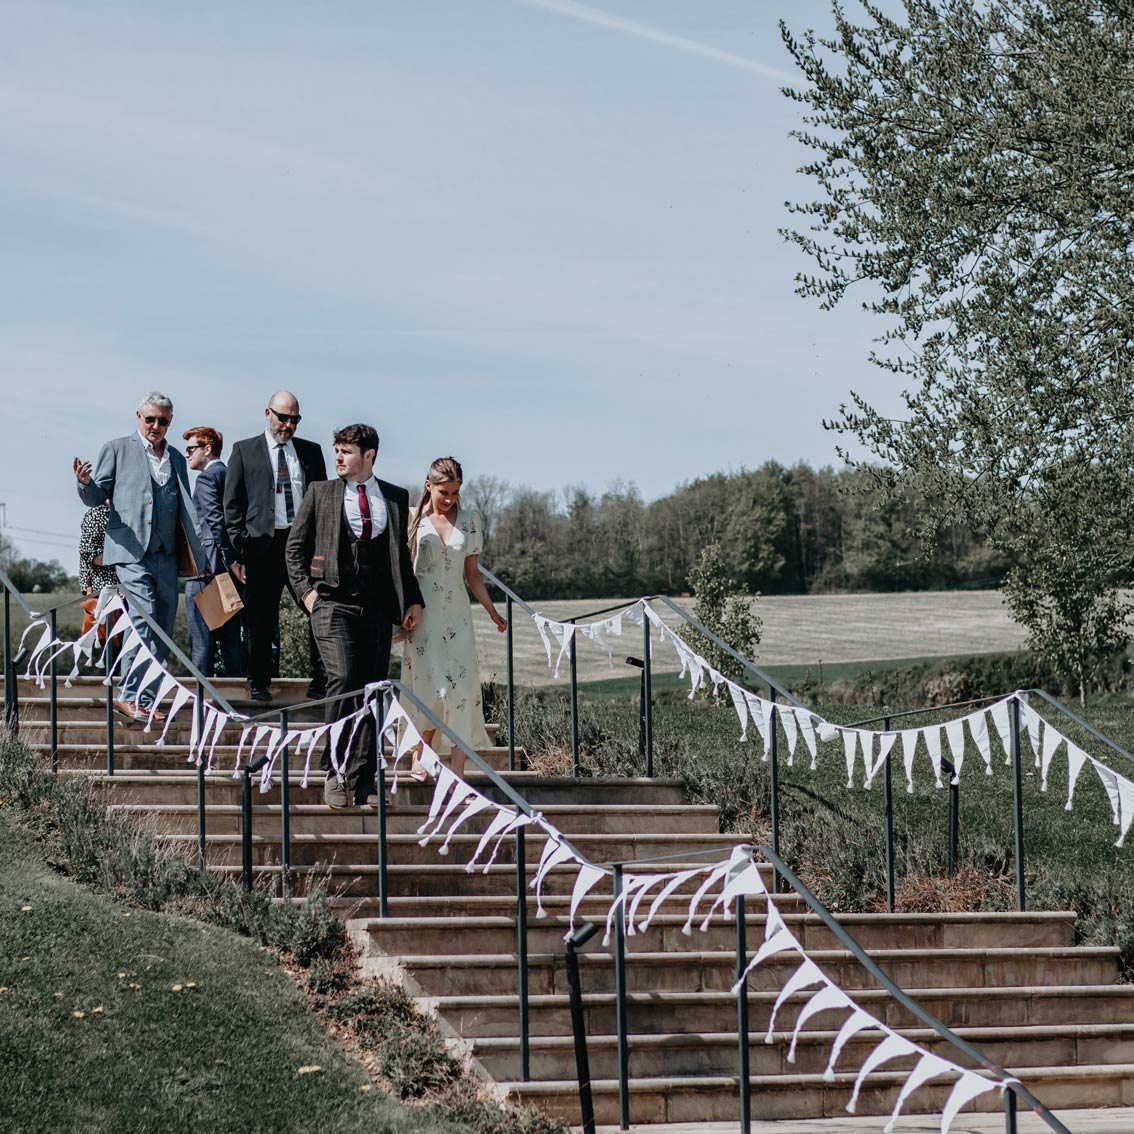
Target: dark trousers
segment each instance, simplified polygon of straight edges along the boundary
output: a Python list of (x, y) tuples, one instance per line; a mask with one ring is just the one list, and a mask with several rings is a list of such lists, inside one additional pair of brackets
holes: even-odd
[[(311, 613), (311, 627), (322, 655), (327, 677), (327, 697), (333, 697), (360, 689), (366, 684), (388, 677), (392, 629), (389, 614), (380, 612), (376, 605), (322, 596)], [(374, 719), (367, 713), (347, 752), (350, 730), (345, 728), (339, 739), (337, 757), (346, 756), (345, 776), (347, 792), (359, 804), (375, 789), (377, 766)], [(331, 722), (357, 710), (361, 704), (360, 696), (327, 702), (324, 721)], [(329, 773), (332, 769), (329, 740), (322, 757), (322, 766)]]
[(234, 616), (216, 631), (210, 631), (193, 598), (208, 585), (208, 581), (190, 578), (185, 585), (185, 603), (191, 659), (195, 667), (208, 678), (214, 676), (215, 669), (214, 660), (215, 654), (219, 651), (223, 664), (225, 676), (239, 677), (245, 674), (244, 649), (240, 633), (241, 619)]
[[(272, 643), (278, 639), (280, 606), (285, 588), (290, 592), (284, 556), (284, 551), (290, 529), (282, 529), (275, 532), (271, 540), (257, 541), (257, 546), (248, 546), (243, 552), (243, 561), (246, 571), (246, 581), (243, 599), (245, 606), (245, 624), (248, 640), (248, 673), (252, 687), (266, 689), (275, 675), (272, 658)], [(312, 677), (319, 681), (324, 680), (324, 670), (314, 635), (309, 630), (309, 647)], [(297, 604), (303, 610), (298, 597), (291, 593)]]

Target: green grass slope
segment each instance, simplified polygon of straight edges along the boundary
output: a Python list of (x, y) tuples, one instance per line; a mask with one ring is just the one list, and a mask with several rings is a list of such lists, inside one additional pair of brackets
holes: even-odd
[(40, 846), (9, 812), (0, 811), (0, 1129), (12, 1134), (193, 1131), (228, 1132), (418, 1132), (435, 1128), (427, 1118), (369, 1090), (367, 1073), (343, 1053), (271, 954), (233, 933), (181, 917), (124, 908), (56, 873), (44, 862)]

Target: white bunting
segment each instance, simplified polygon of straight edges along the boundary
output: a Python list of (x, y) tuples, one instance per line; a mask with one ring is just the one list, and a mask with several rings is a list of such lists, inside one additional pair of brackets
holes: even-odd
[(954, 772), (951, 782), (952, 786), (959, 784), (959, 777), (964, 763), (965, 753), (964, 719), (960, 718), (947, 722), (944, 727), (951, 751), (954, 768)]
[(883, 1025), (864, 1009), (856, 1007), (852, 1013), (842, 1025), (836, 1038), (823, 1077), (825, 1082), (833, 1082), (835, 1078), (835, 1067), (844, 1047), (855, 1035), (864, 1030), (883, 1030)]
[(787, 710), (792, 712), (798, 724), (800, 732), (811, 758), (810, 770), (816, 770), (817, 746), (812, 714), (804, 709), (797, 707), (793, 710)]
[(912, 794), (914, 790), (912, 772), (917, 743), (920, 732), (914, 728), (901, 731), (901, 736), (903, 755), (903, 762), (907, 780), (907, 792)]
[(989, 710), (1001, 741), (1005, 757), (1005, 763), (1010, 763), (1011, 757), (1011, 743), (1010, 704), (1011, 698), (994, 703)]
[(623, 874), (621, 890), (613, 900), (608, 910), (603, 941), (604, 946), (609, 945), (616, 915), (621, 918), (625, 927), (625, 913), (626, 903), (641, 886), (648, 885), (655, 876), (642, 874)]
[(1072, 807), (1073, 796), (1078, 778), (1083, 765), (1087, 759), (1087, 754), (1076, 745), (1068, 741), (1068, 795), (1065, 810), (1070, 811)]
[(998, 1083), (983, 1078), (972, 1072), (964, 1071), (950, 1094), (942, 1113), (941, 1134), (948, 1134), (953, 1120), (962, 1107), (981, 1094), (998, 1087)]
[(804, 1023), (812, 1016), (824, 1011), (853, 1008), (853, 1003), (848, 996), (836, 986), (828, 982), (824, 987), (814, 994), (801, 1009), (797, 1017), (787, 1058), (788, 1063), (795, 1063), (798, 1039)]
[(786, 709), (781, 707), (777, 714), (784, 731), (788, 748), (788, 766), (792, 767), (798, 732), (796, 714), (790, 708)]
[(655, 897), (645, 918), (638, 926), (639, 933), (645, 931), (663, 902), (684, 883), (702, 872), (704, 868), (694, 868), (678, 872), (671, 877)]
[(492, 801), (479, 792), (473, 790), (464, 795), (464, 806), (460, 813), (449, 826), (444, 842), (438, 848), (438, 854), (443, 856), (448, 855), (451, 841), (459, 829), (471, 818), (493, 805)]
[(588, 863), (583, 863), (580, 867), (571, 895), (569, 914), (569, 923), (567, 931), (564, 935), (564, 940), (568, 939), (574, 933), (577, 910), (582, 900), (607, 873), (601, 869)]
[(926, 1082), (945, 1074), (955, 1073), (957, 1069), (955, 1065), (937, 1056), (927, 1052), (922, 1057), (907, 1079), (900, 1092), (889, 1121), (884, 1128), (886, 1134), (891, 1134), (900, 1112), (907, 1099), (915, 1090)]
[(786, 981), (775, 1002), (769, 1020), (768, 1028), (764, 1043), (769, 1044), (773, 1042), (775, 1022), (781, 1007), (791, 995), (815, 984), (827, 984), (827, 979), (812, 960), (805, 956), (791, 977)]
[(538, 613), (534, 613), (532, 617), (545, 648), (549, 669), (552, 665), (552, 647), (547, 631), (548, 619)]
[(188, 703), (194, 699), (192, 693), (182, 685), (178, 684), (169, 708), (166, 713), (166, 721), (160, 738), (155, 742), (157, 746), (163, 746), (167, 735), (172, 724), (179, 711)]
[(893, 732), (876, 733), (879, 744), (878, 756), (871, 761), (868, 757), (865, 766), (865, 777), (864, 788), (870, 789), (873, 780), (879, 771), (888, 761), (890, 753), (897, 739), (898, 734)]
[(1093, 758), (1088, 757), (1105, 790), (1111, 806), (1114, 825), (1119, 825), (1121, 820), (1121, 802), (1118, 790), (1118, 777), (1113, 771)]
[[(488, 825), (473, 853), (465, 865), (466, 872), (471, 873), (475, 867), (479, 858), (493, 838), (503, 838), (509, 825), (513, 822), (519, 813), (513, 810), (499, 808), (496, 814)], [(428, 818), (425, 824), (417, 829), (420, 834), (429, 822)]]
[(847, 729), (842, 732), (844, 747), (844, 755), (847, 772), (847, 789), (853, 788), (853, 774), (856, 761), (856, 756), (858, 745), (858, 735), (855, 731)]
[(1021, 717), (1025, 724), (1035, 757), (1035, 765), (1039, 767), (1041, 756), (1041, 748), (1040, 733), (1041, 719), (1028, 702), (1021, 699), (1019, 703)]
[(740, 721), (741, 731), (740, 741), (747, 741), (748, 711), (744, 690), (731, 681), (727, 685), (736, 712)]
[(535, 878), (529, 883), (529, 887), (535, 890), (537, 901), (537, 917), (542, 918), (547, 916), (542, 904), (542, 886), (547, 874), (558, 865), (570, 860), (578, 861), (573, 851), (566, 843), (562, 843), (549, 836)]
[(986, 775), (992, 775), (991, 747), (989, 737), (987, 718), (985, 710), (980, 710), (971, 714), (966, 718), (972, 739), (986, 766)]
[(1049, 723), (1045, 721), (1043, 730), (1041, 764), (1041, 791), (1046, 792), (1049, 771), (1052, 760), (1060, 745), (1065, 739), (1060, 732)]
[(1115, 844), (1118, 847), (1122, 847), (1134, 819), (1134, 784), (1120, 775), (1116, 775), (1120, 804), (1120, 834)]
[(941, 776), (941, 726), (934, 725), (925, 727), (921, 730), (934, 772), (937, 788), (943, 787)]
[(851, 1097), (845, 1108), (848, 1113), (854, 1113), (862, 1085), (867, 1075), (876, 1068), (893, 1059), (917, 1053), (918, 1049), (907, 1039), (883, 1027), (888, 1034), (885, 1039), (877, 1045), (863, 1063), (857, 1075)]

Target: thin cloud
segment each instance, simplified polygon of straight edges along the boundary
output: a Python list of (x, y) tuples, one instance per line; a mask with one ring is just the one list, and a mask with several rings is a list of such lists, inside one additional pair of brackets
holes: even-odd
[(780, 83), (794, 83), (798, 76), (765, 64), (727, 52), (688, 38), (671, 34), (641, 23), (618, 17), (572, 0), (518, 0), (521, 3), (656, 43), (760, 75)]

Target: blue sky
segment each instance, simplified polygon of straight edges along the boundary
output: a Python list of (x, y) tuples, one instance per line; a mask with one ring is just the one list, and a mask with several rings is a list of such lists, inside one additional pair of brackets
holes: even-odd
[(821, 427), (853, 387), (888, 404), (895, 396), (865, 359), (876, 326), (852, 304), (832, 315), (794, 296), (792, 275), (807, 266), (776, 232), (788, 220), (782, 202), (810, 195), (796, 171), (806, 153), (788, 137), (798, 111), (778, 90), (792, 73), (775, 24), (783, 14), (795, 30), (830, 27), (827, 0), (670, 1), (444, 0), (299, 3), (0, 2), (0, 374), (6, 427), (0, 477), (8, 534), (25, 553), (73, 564), (81, 507), (73, 490), (72, 456), (95, 457), (101, 441), (130, 431), (139, 394), (161, 388), (175, 400), (174, 431), (212, 423), (231, 441), (258, 431), (268, 395), (283, 385), (301, 397), (302, 434), (327, 444), (334, 426), (361, 419), (379, 427), (381, 475), (416, 483), (433, 457), (453, 452), (467, 470), (545, 489), (632, 481), (651, 499), (687, 479), (768, 459), (833, 463), (835, 438)]

